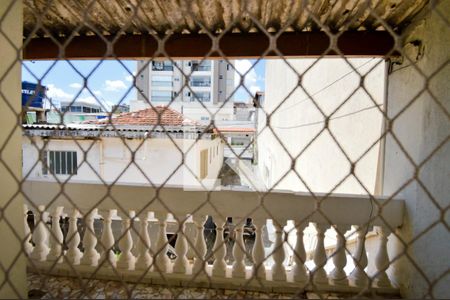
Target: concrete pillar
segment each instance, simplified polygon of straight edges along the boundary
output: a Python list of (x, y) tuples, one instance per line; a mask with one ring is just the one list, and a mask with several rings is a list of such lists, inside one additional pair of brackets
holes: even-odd
[[(395, 274), (394, 278), (400, 286), (402, 295), (408, 298), (450, 298), (450, 253), (449, 249), (450, 237), (448, 229), (450, 197), (449, 173), (450, 167), (450, 144), (448, 140), (450, 125), (448, 114), (450, 106), (450, 68), (448, 63), (450, 58), (450, 28), (448, 24), (450, 17), (450, 1), (439, 1), (433, 9), (432, 3), (425, 9), (431, 9), (412, 22), (404, 32), (403, 55), (409, 58), (398, 64), (393, 64), (388, 77), (388, 106), (387, 111), (390, 118), (395, 116), (414, 99), (413, 103), (396, 118), (391, 127), (402, 147), (389, 135), (386, 140), (383, 193), (388, 196), (395, 194), (397, 198), (405, 199), (405, 222), (399, 233), (403, 241), (407, 243), (420, 236), (406, 248), (409, 258), (403, 254), (405, 250), (402, 243), (397, 243), (399, 248), (391, 247), (391, 251), (398, 251), (389, 256), (402, 255), (402, 259), (396, 261), (396, 268), (391, 269)], [(412, 178), (420, 179), (408, 182)], [(435, 221), (440, 222), (432, 226)]]
[(1, 0), (0, 5), (0, 25), (2, 32), (0, 36), (0, 51), (1, 55), (0, 64), (0, 173), (0, 240), (2, 244), (0, 248), (0, 298), (25, 298), (27, 294), (26, 273), (26, 259), (23, 253), (21, 241), (24, 237), (23, 218), (23, 199), (19, 193), (21, 189), (19, 182), (22, 178), (21, 169), (21, 146), (22, 142), (21, 121), (21, 61), (17, 49), (21, 49), (23, 28), (22, 5), (22, 0)]

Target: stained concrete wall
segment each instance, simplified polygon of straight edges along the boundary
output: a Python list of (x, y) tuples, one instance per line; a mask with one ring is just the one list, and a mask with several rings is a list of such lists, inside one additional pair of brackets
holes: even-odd
[(0, 274), (0, 298), (25, 298), (27, 294), (26, 275), (25, 271), (26, 259), (22, 251), (22, 244), (20, 239), (24, 238), (23, 203), (23, 198), (20, 193), (21, 167), (21, 129), (20, 125), (21, 101), (21, 65), (19, 49), (22, 45), (22, 1), (9, 1), (1, 0), (0, 5), (0, 25), (2, 32), (0, 36), (0, 51), (1, 55), (0, 64), (0, 156), (1, 161), (0, 166), (0, 240), (3, 244), (0, 248), (0, 261), (1, 265)]
[[(404, 256), (398, 261), (397, 276), (403, 296), (410, 298), (420, 298), (428, 295), (438, 298), (450, 298), (450, 233), (448, 227), (450, 223), (450, 214), (448, 209), (450, 202), (450, 146), (448, 142), (450, 129), (449, 115), (450, 105), (450, 64), (450, 29), (448, 23), (450, 19), (450, 1), (442, 1), (436, 7), (441, 16), (434, 12), (429, 12), (416, 19), (406, 30), (403, 52), (411, 61), (404, 57), (402, 64), (394, 64), (388, 76), (388, 98), (387, 111), (390, 118), (397, 116), (392, 124), (392, 132), (398, 140), (389, 135), (386, 141), (384, 184), (384, 195), (396, 195), (406, 200), (406, 216), (405, 223), (399, 233), (405, 243), (410, 243), (406, 251), (409, 257)], [(400, 251), (404, 251), (402, 244), (398, 243)], [(419, 169), (415, 167), (421, 165)]]

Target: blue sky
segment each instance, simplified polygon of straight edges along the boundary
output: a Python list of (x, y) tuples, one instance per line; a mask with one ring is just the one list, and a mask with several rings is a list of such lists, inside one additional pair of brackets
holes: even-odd
[[(136, 70), (136, 62), (128, 60), (116, 61), (117, 60), (101, 61), (92, 60), (92, 61), (25, 61), (22, 70), (22, 77), (23, 81), (37, 82), (40, 78), (42, 85), (49, 87), (48, 96), (57, 101), (64, 100), (72, 100), (75, 98), (85, 101), (97, 102), (97, 99), (106, 106), (119, 103), (126, 103), (130, 100), (136, 99), (136, 91), (132, 86), (132, 75)], [(256, 63), (256, 60), (250, 60), (244, 59), (235, 62), (236, 70), (243, 73), (252, 68), (245, 78), (245, 86), (253, 93), (258, 90), (264, 90), (264, 72), (265, 64), (262, 60)], [(234, 96), (234, 101), (247, 101), (251, 96), (241, 87)], [(87, 85), (90, 91), (83, 88), (84, 84), (84, 80), (83, 75), (87, 80)], [(235, 83), (238, 84), (239, 80), (239, 76), (235, 75)]]

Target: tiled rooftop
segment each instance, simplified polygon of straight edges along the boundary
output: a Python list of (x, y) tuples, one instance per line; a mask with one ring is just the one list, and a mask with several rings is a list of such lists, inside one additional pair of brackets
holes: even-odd
[[(125, 113), (122, 113), (116, 116), (113, 116), (111, 120), (114, 125), (162, 125), (169, 126), (192, 125), (196, 125), (195, 121), (185, 118), (182, 114), (169, 107), (165, 106), (154, 106), (143, 110)], [(109, 123), (109, 119), (103, 119), (97, 122), (100, 124), (105, 124)]]

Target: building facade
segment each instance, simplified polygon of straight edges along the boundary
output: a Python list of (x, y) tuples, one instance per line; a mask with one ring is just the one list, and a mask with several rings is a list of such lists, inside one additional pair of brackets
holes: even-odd
[(164, 61), (148, 61), (142, 60), (137, 62), (136, 86), (138, 90), (137, 95), (137, 100), (130, 102), (131, 107), (131, 111), (139, 110), (150, 106), (149, 102), (153, 105), (167, 105), (183, 114), (187, 117), (207, 124), (211, 120), (233, 120), (233, 101), (232, 97), (234, 90), (234, 70), (232, 66), (233, 61), (219, 60), (186, 60)]
[[(267, 187), (304, 192), (311, 190), (315, 192), (336, 192), (357, 194), (376, 193), (378, 166), (381, 144), (379, 140), (382, 133), (385, 90), (385, 63), (379, 59), (344, 59), (289, 59), (290, 69), (282, 60), (266, 60), (266, 90), (258, 115), (258, 167)], [(299, 87), (299, 74), (302, 75), (301, 87)], [(365, 76), (364, 81), (360, 83), (360, 74)], [(351, 175), (353, 161), (353, 171), (358, 179)], [(270, 123), (266, 122), (270, 116)]]
[[(23, 172), (28, 179), (41, 180), (66, 180), (93, 183), (110, 183), (115, 182), (125, 184), (179, 186), (198, 188), (212, 188), (218, 184), (217, 178), (223, 162), (223, 145), (217, 135), (210, 133), (205, 133), (193, 123), (174, 111), (159, 107), (133, 113), (124, 113), (112, 119), (113, 127), (105, 121), (98, 121), (93, 124), (75, 124), (62, 127), (55, 125), (24, 125), (24, 133), (22, 146), (23, 158)], [(158, 126), (154, 123), (159, 122), (157, 113), (161, 114), (161, 122)]]

